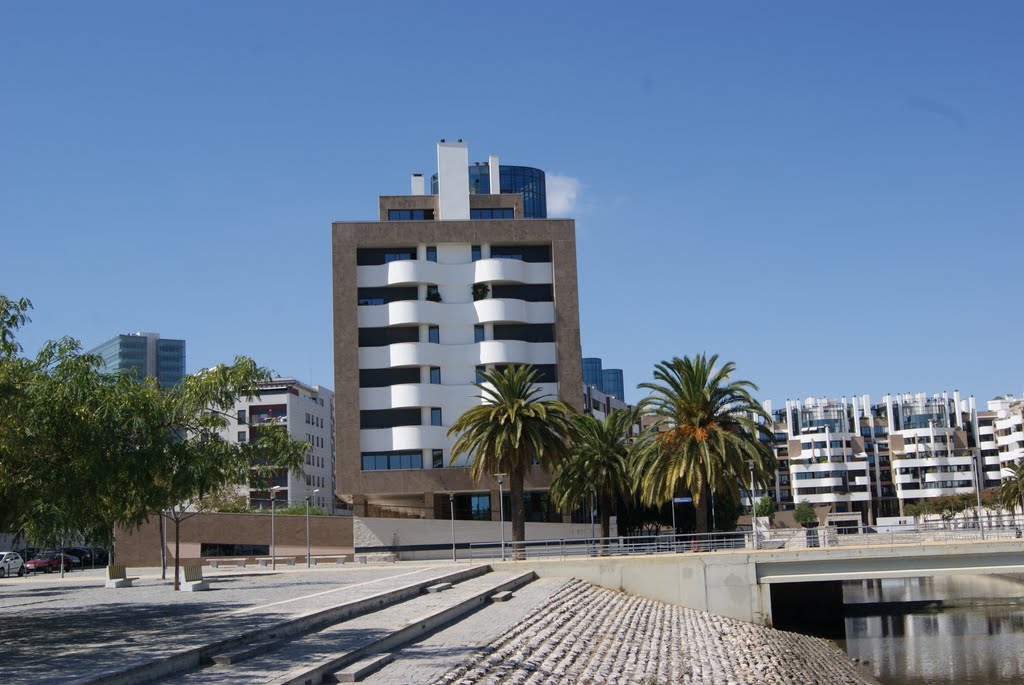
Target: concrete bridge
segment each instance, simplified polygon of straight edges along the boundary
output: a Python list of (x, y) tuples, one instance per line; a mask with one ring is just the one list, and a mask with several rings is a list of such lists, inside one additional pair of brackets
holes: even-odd
[(533, 568), (539, 576), (573, 576), (604, 587), (759, 624), (786, 628), (794, 616), (819, 615), (831, 621), (831, 627), (822, 627), (821, 634), (835, 633), (835, 619), (842, 621), (842, 581), (956, 575), (1024, 573), (1024, 541), (1003, 539), (995, 541), (946, 542), (855, 547), (811, 548), (796, 550), (744, 550), (640, 556), (598, 557), (494, 563), (493, 568)]

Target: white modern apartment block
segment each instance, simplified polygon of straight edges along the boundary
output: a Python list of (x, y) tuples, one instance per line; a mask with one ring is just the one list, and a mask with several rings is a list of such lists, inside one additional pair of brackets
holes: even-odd
[[(885, 395), (880, 403), (873, 404), (869, 395), (834, 398), (811, 398), (801, 401), (787, 400), (783, 409), (773, 410), (771, 401), (765, 402), (765, 409), (773, 417), (774, 451), (779, 464), (774, 483), (768, 494), (786, 509), (803, 500), (816, 504), (830, 504), (835, 514), (859, 514), (863, 523), (871, 524), (876, 516), (901, 516), (907, 503), (934, 497), (975, 491), (978, 459), (985, 458), (986, 472), (982, 487), (997, 485), (999, 458), (995, 411), (990, 414), (987, 434), (983, 417), (979, 422), (973, 397), (962, 401), (959, 392), (943, 393), (929, 396), (924, 393)], [(1012, 429), (1006, 427), (1006, 441), (1011, 442)]]
[(273, 493), (265, 489), (247, 491), (249, 501), (253, 507), (269, 506), (272, 493), (277, 505), (305, 503), (307, 496), (311, 504), (333, 514), (335, 507), (335, 485), (334, 393), (330, 390), (317, 385), (307, 385), (291, 378), (277, 378), (260, 385), (259, 395), (239, 399), (234, 406), (232, 423), (223, 433), (225, 439), (241, 443), (252, 441), (259, 428), (272, 425), (285, 427), (292, 439), (310, 443), (302, 475), (284, 472), (274, 477), (269, 486), (283, 488)]
[(1006, 468), (1015, 464), (1024, 458), (1024, 400), (1009, 395), (997, 397), (987, 403), (987, 411), (977, 413), (977, 438), (984, 466), (986, 484), (997, 484), (1000, 479), (1007, 475)]
[[(573, 220), (543, 218), (543, 171), (499, 165), (496, 155), (470, 168), (466, 143), (441, 141), (437, 146), (437, 194), (426, 194), (423, 175), (414, 174), (409, 195), (379, 197), (379, 222), (337, 222), (333, 226), (335, 385), (338, 396), (337, 430), (339, 495), (353, 504), (356, 515), (399, 515), (447, 519), (454, 505), (456, 518), (495, 518), (498, 512), (498, 483), (491, 478), (476, 483), (469, 477), (465, 459), (452, 463), (449, 427), (464, 411), (480, 402), (475, 384), (484, 370), (499, 370), (511, 363), (534, 365), (542, 393), (559, 397), (578, 409), (583, 405)], [(555, 516), (545, 502), (548, 475), (535, 466), (527, 475), (528, 516)], [(507, 190), (506, 180), (524, 184)]]

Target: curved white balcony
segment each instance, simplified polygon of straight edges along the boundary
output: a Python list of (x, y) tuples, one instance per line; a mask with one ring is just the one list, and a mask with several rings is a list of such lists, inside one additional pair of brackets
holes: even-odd
[(361, 410), (371, 410), (416, 407), (432, 407), (445, 405), (446, 396), (445, 387), (458, 387), (464, 394), (470, 386), (444, 386), (437, 384), (419, 384), (401, 384), (385, 387), (363, 388), (359, 389), (359, 405)]
[(359, 367), (364, 369), (415, 366), (481, 365), (511, 363), (554, 364), (557, 360), (554, 343), (528, 343), (520, 341), (485, 341), (461, 345), (444, 345), (432, 343), (398, 343), (382, 347), (360, 348), (358, 352)]
[(551, 263), (533, 263), (510, 259), (487, 259), (461, 264), (447, 264), (422, 260), (400, 260), (381, 265), (357, 266), (357, 283), (362, 287), (378, 287), (427, 283), (445, 286), (468, 285), (479, 282), (490, 282), (540, 284), (553, 282)]
[(552, 263), (534, 263), (517, 260), (500, 259), (484, 259), (473, 263), (472, 282), (508, 282), (532, 284), (553, 283)]
[(362, 452), (370, 452), (400, 450), (419, 450), (431, 448), (450, 448), (454, 440), (447, 438), (447, 427), (441, 426), (402, 426), (386, 429), (360, 429), (360, 448)]
[(418, 300), (403, 300), (379, 305), (357, 307), (357, 322), (360, 327), (377, 327), (418, 324), (445, 325), (470, 325), (478, 323), (508, 322), (517, 323), (555, 323), (554, 304), (549, 302), (529, 302), (513, 299), (485, 299), (474, 302), (452, 303)]
[(944, 456), (940, 456), (928, 457), (920, 456), (916, 458), (910, 458), (892, 459), (891, 463), (892, 469), (913, 467), (920, 468), (930, 468), (943, 466), (962, 465), (968, 465), (972, 464), (972, 457), (968, 456), (958, 456), (954, 457)]

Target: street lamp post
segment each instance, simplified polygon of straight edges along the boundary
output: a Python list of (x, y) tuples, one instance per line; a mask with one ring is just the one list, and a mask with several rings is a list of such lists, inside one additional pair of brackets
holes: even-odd
[(274, 486), (270, 488), (271, 496), (272, 512), (271, 551), (271, 565), (273, 570), (276, 570), (276, 540), (275, 517), (276, 492), (282, 490), (283, 486)]
[(504, 520), (503, 497), (503, 483), (504, 477), (508, 475), (504, 473), (495, 474), (499, 488), (499, 504), (501, 539), (501, 560), (505, 562), (505, 537)]
[(453, 561), (457, 561), (456, 549), (455, 526), (454, 497), (454, 493), (449, 493), (450, 502), (451, 520), (452, 550), (452, 557)]
[(307, 568), (311, 568), (310, 549), (310, 538), (309, 519), (310, 497), (320, 491), (318, 488), (312, 491), (312, 493), (306, 496), (306, 546)]

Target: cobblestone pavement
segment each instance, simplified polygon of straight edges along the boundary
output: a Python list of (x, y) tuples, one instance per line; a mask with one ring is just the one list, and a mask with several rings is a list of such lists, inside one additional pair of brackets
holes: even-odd
[(61, 579), (58, 574), (0, 580), (0, 613), (2, 617), (0, 667), (8, 684), (85, 678), (270, 625), (316, 610), (440, 575), (465, 565), (407, 562), (393, 565), (304, 568), (288, 567), (275, 571), (251, 569), (204, 569), (204, 574), (213, 580), (210, 591), (198, 593), (172, 592), (171, 582), (159, 580), (159, 569), (130, 570), (130, 575), (142, 576), (131, 589), (105, 589), (103, 570), (74, 572)]
[[(827, 641), (768, 628), (600, 588), (575, 580), (567, 583), (549, 599), (460, 666), (432, 682), (436, 685), (529, 685), (570, 683), (580, 685), (602, 684), (783, 685), (862, 685), (875, 682), (861, 673), (847, 657)], [(427, 682), (410, 673), (408, 683)]]
[(489, 604), (458, 622), (428, 637), (395, 653), (397, 660), (362, 681), (371, 685), (409, 685), (413, 683), (430, 683), (440, 678), (455, 665), (475, 657), (485, 647), (536, 609), (541, 607), (570, 581), (564, 578), (545, 578), (536, 580), (516, 590), (509, 601)]

